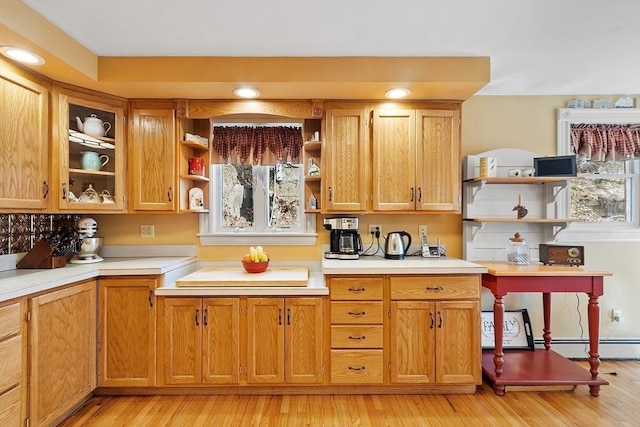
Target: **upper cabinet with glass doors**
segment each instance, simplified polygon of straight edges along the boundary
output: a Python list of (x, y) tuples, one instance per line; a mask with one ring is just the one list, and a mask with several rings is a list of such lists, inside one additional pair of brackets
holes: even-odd
[(57, 94), (57, 119), (54, 123), (60, 123), (57, 133), (54, 129), (54, 149), (58, 150), (57, 163), (58, 179), (57, 188), (58, 210), (79, 212), (86, 211), (94, 212), (111, 211), (120, 212), (125, 209), (124, 178), (125, 174), (124, 161), (124, 103), (117, 100), (104, 101), (97, 97), (77, 94), (70, 91), (60, 90)]

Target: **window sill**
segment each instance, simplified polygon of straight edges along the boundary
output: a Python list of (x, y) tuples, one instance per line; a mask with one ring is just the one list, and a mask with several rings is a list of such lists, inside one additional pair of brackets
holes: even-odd
[(232, 232), (224, 233), (200, 233), (197, 235), (200, 239), (200, 245), (253, 245), (258, 241), (263, 245), (316, 245), (317, 233), (292, 233), (288, 232), (268, 233)]
[(640, 227), (633, 226), (607, 227), (603, 227), (573, 224), (558, 234), (557, 242), (560, 243), (564, 242), (569, 243), (606, 242), (640, 242)]

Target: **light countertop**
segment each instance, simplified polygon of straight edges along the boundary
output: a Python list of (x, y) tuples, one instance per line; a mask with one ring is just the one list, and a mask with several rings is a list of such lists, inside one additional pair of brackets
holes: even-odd
[(357, 260), (322, 259), (322, 271), (325, 275), (348, 274), (471, 274), (486, 273), (487, 269), (485, 266), (454, 258), (445, 257), (437, 258), (423, 258), (419, 256), (408, 256), (401, 260), (390, 260), (380, 256), (362, 256)]
[(196, 268), (196, 258), (188, 256), (173, 257), (118, 258), (105, 258), (103, 262), (88, 264), (72, 264), (68, 263), (65, 267), (52, 269), (17, 269), (0, 272), (0, 302), (14, 298), (52, 289), (56, 287), (79, 281), (105, 276), (132, 275), (165, 275), (165, 281), (173, 281), (177, 279), (176, 275), (181, 276), (189, 273)]

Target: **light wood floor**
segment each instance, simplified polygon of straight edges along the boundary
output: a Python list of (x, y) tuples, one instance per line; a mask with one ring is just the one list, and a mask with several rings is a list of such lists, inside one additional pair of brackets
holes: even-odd
[[(580, 386), (570, 391), (509, 391), (501, 397), (495, 395), (490, 387), (484, 383), (474, 395), (360, 395), (296, 396), (158, 396), (94, 397), (82, 408), (64, 422), (60, 426), (125, 426), (129, 427), (184, 426), (243, 426), (339, 426), (388, 426), (393, 427), (412, 426), (460, 426), (464, 427), (487, 426), (553, 426), (640, 427), (640, 361), (603, 361), (600, 368), (600, 376), (611, 383), (602, 387), (599, 397), (589, 396), (588, 386)], [(576, 362), (586, 367), (586, 362)]]

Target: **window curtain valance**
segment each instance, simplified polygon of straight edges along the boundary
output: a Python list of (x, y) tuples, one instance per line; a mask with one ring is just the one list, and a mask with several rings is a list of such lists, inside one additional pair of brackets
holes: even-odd
[[(219, 155), (223, 159), (223, 163), (262, 165), (266, 157), (274, 157), (276, 162), (283, 163), (289, 161), (298, 164), (303, 142), (302, 128), (294, 126), (228, 126), (212, 125), (211, 132), (212, 147)], [(271, 156), (266, 155), (268, 149)]]
[(573, 153), (591, 160), (592, 161), (616, 161), (629, 160), (635, 157), (640, 157), (640, 125), (636, 124), (629, 125), (611, 124), (571, 124), (571, 147)]

